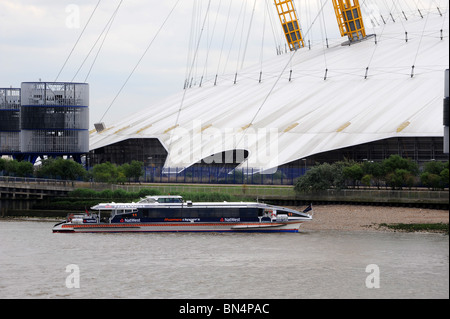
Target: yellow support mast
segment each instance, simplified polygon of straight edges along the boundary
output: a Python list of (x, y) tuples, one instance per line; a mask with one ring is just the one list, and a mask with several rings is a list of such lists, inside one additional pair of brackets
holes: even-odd
[(290, 49), (292, 51), (304, 47), (304, 43), (297, 16), (292, 0), (275, 0), (275, 3), (280, 20)]
[(359, 4), (359, 0), (333, 0), (334, 9), (335, 11), (337, 20), (340, 30), (342, 36), (348, 36), (350, 42), (361, 40), (365, 38), (366, 34), (364, 25), (361, 13), (361, 9)]

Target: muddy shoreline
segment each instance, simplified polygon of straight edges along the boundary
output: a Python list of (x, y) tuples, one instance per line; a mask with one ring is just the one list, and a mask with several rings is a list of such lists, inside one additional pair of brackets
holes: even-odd
[[(319, 205), (313, 207), (314, 211), (313, 220), (302, 224), (301, 229), (306, 230), (325, 230), (358, 231), (366, 230), (375, 231), (391, 231), (386, 228), (378, 226), (381, 224), (436, 224), (440, 223), (449, 224), (449, 210), (441, 210), (418, 208), (396, 207), (363, 206), (361, 205)], [(301, 207), (294, 207), (299, 210), (304, 209)]]

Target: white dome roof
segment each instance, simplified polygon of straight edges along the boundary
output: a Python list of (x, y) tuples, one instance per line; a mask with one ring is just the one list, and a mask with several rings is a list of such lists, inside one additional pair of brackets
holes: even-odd
[[(157, 138), (169, 152), (165, 167), (187, 167), (213, 154), (235, 149), (249, 150), (248, 167), (268, 169), (316, 154), (346, 147), (394, 137), (443, 137), (444, 70), (448, 68), (449, 54), (448, 31), (448, 18), (433, 12), (421, 18), (418, 14), (401, 23), (388, 22), (376, 30), (378, 37), (372, 37), (350, 46), (340, 46), (345, 39), (330, 44), (329, 49), (322, 45), (301, 49), (294, 53), (277, 56), (263, 63), (262, 83), (258, 83), (261, 65), (241, 70), (234, 85), (234, 74), (220, 76), (215, 87), (214, 81), (204, 82), (201, 87), (189, 88), (136, 114), (128, 114), (126, 119), (110, 125), (102, 133), (90, 132), (90, 149), (93, 150), (131, 138)], [(440, 31), (443, 27), (444, 39), (440, 39)], [(408, 30), (408, 42), (405, 41), (405, 30)], [(410, 76), (414, 65), (414, 77)], [(292, 80), (288, 80), (292, 69)], [(327, 79), (323, 80), (327, 69)]]

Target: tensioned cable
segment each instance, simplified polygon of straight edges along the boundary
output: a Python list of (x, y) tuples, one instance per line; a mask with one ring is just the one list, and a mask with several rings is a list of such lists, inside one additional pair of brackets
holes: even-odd
[(225, 28), (223, 37), (222, 42), (218, 64), (216, 73), (216, 77), (215, 84), (217, 83), (217, 77), (219, 72), (222, 56), (223, 51), (225, 42), (226, 36), (228, 29), (229, 20), (231, 11), (232, 5), (233, 0), (230, 0), (230, 1), (227, 18)]
[(242, 69), (244, 64), (247, 48), (249, 40), (250, 34), (251, 29), (254, 16), (256, 5), (257, 0), (255, 0), (253, 7), (250, 23), (249, 21), (249, 27), (246, 41), (244, 51), (242, 60), (241, 69)]
[[(211, 0), (208, 0), (208, 5), (203, 22), (198, 39), (196, 48), (191, 66), (189, 72), (189, 77), (190, 79), (191, 75), (197, 56), (199, 47), (207, 19), (208, 17), (211, 4)], [(183, 93), (179, 108), (178, 110), (176, 119), (174, 127), (178, 127), (179, 119), (182, 109), (188, 87), (183, 90)], [(172, 139), (173, 131), (172, 129), (171, 134), (170, 143), (168, 147), (169, 149), (169, 155), (171, 150), (172, 144)]]
[(190, 68), (189, 67), (187, 75), (190, 79), (194, 68), (194, 66), (196, 63), (198, 52), (200, 44), (204, 30), (205, 26), (209, 13), (211, 4), (211, 0), (209, 0), (207, 9), (205, 15), (200, 32), (197, 43), (195, 49), (194, 54)]
[[(192, 70), (191, 77), (190, 75), (191, 80), (196, 79), (197, 77), (198, 68), (199, 62), (200, 59), (196, 56), (194, 56), (195, 66)], [(197, 13), (198, 21), (197, 21), (199, 28), (202, 24), (202, 14), (203, 4), (202, 6), (203, 0), (200, 0), (200, 3), (198, 7), (198, 15)], [(209, 12), (205, 15), (206, 19), (204, 26), (206, 29), (206, 24), (209, 18)], [(191, 81), (190, 86), (193, 84)], [(198, 29), (197, 27), (196, 30)]]
[(266, 3), (266, 8), (269, 19), (269, 20), (271, 27), (273, 37), (276, 48), (277, 55), (281, 53), (279, 49), (281, 45), (279, 41), (279, 37), (277, 36), (272, 18), (273, 18), (270, 14), (269, 1), (271, 1), (272, 0), (267, 0)]
[[(117, 13), (123, 1), (124, 0), (121, 0), (116, 9), (113, 13), (111, 17), (108, 21), (104, 28), (98, 37), (88, 53), (83, 61), (75, 74), (72, 79), (71, 82), (73, 82), (76, 77), (84, 65), (84, 64), (87, 60), (95, 47), (105, 31), (108, 29), (108, 32), (112, 24), (113, 19), (114, 20)], [(109, 29), (108, 27), (109, 25)]]
[[(375, 30), (376, 26), (380, 26), (381, 24), (375, 14), (370, 14), (370, 19), (372, 26), (373, 32), (375, 35)], [(376, 7), (376, 6), (372, 0), (364, 0), (362, 4), (363, 8), (364, 6), (367, 12), (373, 12), (371, 8), (372, 7)], [(370, 4), (366, 3), (369, 2), (370, 2)], [(381, 13), (380, 16), (381, 18)]]
[[(328, 40), (327, 29), (326, 25), (325, 16), (322, 10), (322, 22), (323, 28), (325, 35), (326, 42), (327, 44), (327, 49), (328, 47)], [(322, 3), (322, 0), (320, 0), (320, 5), (324, 5)]]
[(190, 60), (191, 62), (191, 55), (193, 43), (194, 35), (195, 16), (196, 8), (196, 4), (197, 0), (194, 0), (193, 5), (191, 20), (191, 25), (188, 48), (188, 51), (186, 63), (186, 67), (185, 80), (184, 89), (188, 87), (189, 83), (188, 75)]
[(259, 82), (261, 82), (262, 78), (263, 59), (264, 44), (265, 36), (266, 21), (268, 12), (267, 11), (265, 5), (264, 7), (264, 13), (263, 28), (261, 45), (260, 56), (260, 71)]
[[(403, 22), (403, 20), (400, 16), (400, 19), (399, 19), (403, 28), (405, 32), (406, 37), (407, 35), (407, 31)], [(393, 3), (394, 8), (397, 13), (399, 11), (397, 7), (396, 2), (398, 2), (398, 0), (394, 0)], [(406, 16), (404, 16), (405, 20), (407, 20)], [(404, 14), (403, 10), (401, 10), (401, 7), (400, 9), (402, 12)], [(406, 41), (407, 43), (407, 40)]]
[[(439, 8), (441, 5), (439, 4), (441, 3), (436, 0), (433, 0), (433, 1), (436, 5), (436, 7), (441, 17), (443, 16), (442, 13)], [(449, 2), (447, 0), (447, 6)]]
[(420, 10), (419, 6), (416, 1), (417, 0), (412, 0), (414, 1), (414, 5), (415, 5), (421, 17), (422, 19), (423, 17), (423, 16)]
[(234, 31), (230, 46), (230, 47), (225, 64), (223, 70), (223, 74), (225, 74), (225, 70), (226, 70), (231, 53), (234, 41), (237, 31), (241, 17), (243, 9), (243, 5), (245, 4), (245, 0), (244, 2), (243, 0), (241, 6), (240, 11), (237, 22), (236, 23), (236, 27)]
[(408, 19), (405, 12), (404, 11), (401, 5), (400, 0), (398, 0), (397, 3), (398, 7), (399, 5), (400, 10), (403, 15), (403, 16), (407, 22)]
[[(322, 49), (324, 58), (325, 68), (325, 74), (324, 78), (326, 81), (328, 70), (328, 65), (327, 61), (326, 52), (324, 45), (325, 42), (328, 49), (328, 39), (326, 29), (325, 20), (323, 12), (322, 13), (322, 23), (320, 24), (321, 28), (322, 42)], [(318, 6), (322, 4), (322, 0), (320, 0), (320, 3), (318, 3)], [(325, 32), (325, 37), (326, 43), (324, 40), (324, 34)]]
[[(311, 22), (311, 9), (309, 3), (309, 1), (306, 1), (305, 5), (306, 7), (306, 13), (307, 25), (309, 24), (311, 28), (314, 24), (314, 22)], [(310, 39), (308, 39), (309, 47), (312, 41), (313, 43), (313, 39), (310, 34)], [(306, 36), (305, 39), (306, 41)]]
[(447, 1), (447, 6), (443, 19), (443, 21), (441, 29), (442, 34), (441, 35), (441, 39), (443, 39), (443, 31), (447, 17), (449, 9), (449, 7), (450, 3), (448, 2)]
[[(293, 52), (290, 57), (288, 61), (284, 67), (274, 83), (266, 96), (262, 102), (262, 103), (253, 117), (250, 123), (247, 127), (243, 132), (242, 136), (238, 143), (237, 142), (236, 147), (239, 145), (245, 135), (246, 131), (253, 125), (253, 123), (265, 104), (277, 85), (280, 79), (281, 79), (287, 68), (291, 63), (296, 53), (301, 50), (299, 49)], [(309, 34), (313, 25), (323, 10), (325, 5), (329, 2), (326, 0), (325, 4), (324, 4), (308, 29), (305, 34), (305, 36)]]
[(418, 6), (416, 3), (416, 6), (419, 10), (419, 5), (423, 8), (425, 8), (425, 7), (420, 0), (418, 0), (418, 2), (419, 4)]
[[(236, 65), (235, 78), (234, 82), (236, 83), (236, 77), (238, 72), (239, 62), (241, 54), (242, 43), (244, 31), (245, 21), (245, 12), (247, 7), (246, 6), (246, 1), (242, 1), (245, 5), (244, 11), (243, 13), (241, 34), (239, 42), (239, 45), (238, 56), (236, 60)], [(236, 29), (237, 31), (237, 28)]]
[(413, 11), (409, 5), (408, 1), (403, 1), (403, 2), (407, 7), (410, 13), (414, 12)]
[(86, 76), (84, 82), (86, 83), (94, 66), (101, 51), (103, 47), (105, 41), (113, 24), (116, 14), (114, 14), (113, 18), (109, 26), (97, 52), (92, 63)]
[(160, 27), (148, 46), (147, 47), (135, 66), (129, 75), (109, 106), (105, 112), (100, 120), (100, 122), (101, 122), (114, 103), (115, 101), (118, 97), (139, 65), (157, 37), (164, 26), (169, 19), (181, 0), (177, 0), (177, 1)]
[(59, 72), (54, 81), (55, 82), (57, 82), (58, 79), (66, 65), (71, 56), (75, 49), (77, 45), (85, 31), (88, 25), (97, 9), (101, 1), (102, 0), (99, 0), (97, 4), (91, 14), (83, 29), (75, 43), (73, 47), (65, 61)]
[[(368, 64), (366, 68), (365, 78), (366, 80), (368, 76), (368, 72), (373, 59), (376, 51), (378, 47), (378, 45), (375, 45), (374, 49), (370, 58)], [(377, 35), (377, 41), (379, 41), (383, 35), (386, 25), (387, 24), (383, 24), (383, 26), (380, 36), (379, 34), (379, 38)], [(391, 13), (391, 9), (388, 6), (387, 8)]]
[(422, 41), (424, 36), (426, 26), (427, 26), (428, 19), (431, 13), (431, 8), (432, 2), (430, 2), (430, 6), (428, 10), (426, 20), (424, 24), (424, 29), (423, 27), (422, 33), (420, 38), (419, 43), (414, 60), (412, 67), (411, 76), (412, 78), (414, 75), (415, 64), (420, 50)]
[(213, 27), (211, 36), (210, 37), (209, 43), (207, 47), (207, 53), (205, 61), (204, 69), (202, 75), (202, 79), (207, 76), (207, 66), (210, 52), (211, 46), (213, 42), (213, 39), (216, 27), (219, 14), (222, 2), (222, 0), (220, 0), (219, 3), (215, 19)]
[(392, 12), (392, 8), (389, 8), (389, 6), (386, 1), (387, 0), (383, 0), (385, 6), (388, 11), (389, 14), (394, 23), (396, 22), (394, 18), (393, 17)]
[[(265, 97), (260, 106), (253, 117), (250, 123), (246, 127), (243, 131), (240, 139), (236, 144), (235, 148), (237, 149), (239, 145), (242, 141), (243, 140), (246, 133), (253, 124), (255, 120), (271, 95), (278, 83), (280, 79), (281, 79), (287, 68), (291, 63), (294, 57), (300, 49), (296, 50), (291, 54), (289, 59), (274, 83), (268, 93)], [(327, 2), (328, 4), (328, 0), (326, 0), (326, 3), (324, 4), (308, 29), (305, 34), (305, 36), (308, 35), (313, 25), (319, 16), (322, 12)], [(221, 169), (223, 170), (225, 166)]]
[(192, 59), (193, 52), (195, 51), (197, 36), (197, 30), (200, 29), (201, 23), (201, 0), (193, 0), (193, 7), (191, 21), (189, 44), (187, 57), (186, 66), (185, 82), (184, 89), (189, 88), (192, 84), (193, 78), (190, 77), (190, 73), (191, 69), (190, 67)]

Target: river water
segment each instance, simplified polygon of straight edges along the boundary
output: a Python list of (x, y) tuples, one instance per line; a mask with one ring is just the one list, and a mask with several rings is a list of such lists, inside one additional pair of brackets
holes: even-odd
[(449, 237), (441, 234), (319, 231), (304, 231), (297, 234), (225, 234), (203, 233), (89, 234), (53, 234), (51, 230), (54, 223), (29, 221), (0, 221), (0, 298), (149, 298), (194, 299), (257, 299), (356, 298), (449, 298)]

